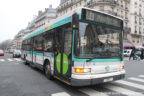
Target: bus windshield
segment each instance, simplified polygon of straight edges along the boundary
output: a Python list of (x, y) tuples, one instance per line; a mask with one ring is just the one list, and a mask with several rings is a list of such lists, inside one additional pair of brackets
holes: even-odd
[(120, 36), (122, 35), (121, 30), (118, 30), (103, 26), (97, 25), (96, 24), (80, 22), (79, 25), (79, 32), (76, 32), (75, 39), (75, 56), (79, 58), (118, 58), (122, 54), (121, 49), (122, 45), (121, 43), (122, 41)]

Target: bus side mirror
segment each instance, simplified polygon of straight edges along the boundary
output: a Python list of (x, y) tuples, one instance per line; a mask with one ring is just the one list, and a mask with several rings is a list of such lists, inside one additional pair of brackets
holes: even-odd
[(72, 28), (74, 29), (78, 29), (79, 27), (79, 15), (76, 13), (72, 15)]

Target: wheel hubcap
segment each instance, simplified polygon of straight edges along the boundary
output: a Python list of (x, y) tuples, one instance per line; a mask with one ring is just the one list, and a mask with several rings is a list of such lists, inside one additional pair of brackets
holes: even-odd
[(45, 68), (46, 71), (47, 76), (48, 75), (50, 71), (50, 69), (49, 65), (46, 65), (46, 70)]

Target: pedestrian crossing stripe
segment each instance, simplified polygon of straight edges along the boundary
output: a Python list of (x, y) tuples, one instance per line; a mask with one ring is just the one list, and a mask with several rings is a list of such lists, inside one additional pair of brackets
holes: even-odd
[(83, 88), (78, 90), (81, 91), (81, 92), (86, 94), (90, 96), (97, 96), (95, 95), (100, 96), (110, 96), (102, 92), (100, 92), (90, 88)]
[(141, 77), (144, 78), (144, 75), (140, 75), (137, 77)]
[(57, 93), (51, 94), (51, 96), (72, 96), (70, 95), (66, 92), (61, 92)]
[(14, 61), (12, 59), (8, 59), (10, 61)]
[(144, 79), (135, 78), (133, 77), (129, 77), (131, 78), (127, 78), (134, 81), (143, 82), (144, 82)]
[(139, 85), (141, 84), (134, 83), (127, 81), (121, 80), (119, 80), (114, 82), (118, 83), (129, 86), (134, 87), (139, 89), (144, 90), (144, 85)]
[(144, 94), (138, 93), (140, 92), (135, 92), (121, 87), (110, 84), (106, 84), (101, 87), (103, 87), (110, 90), (117, 92), (124, 95), (131, 96), (144, 96)]
[(21, 61), (21, 59), (14, 58), (14, 60), (19, 61)]
[(21, 59), (15, 58), (13, 59), (10, 58), (6, 59), (0, 59), (0, 62), (9, 61), (23, 61)]
[[(112, 83), (107, 83), (105, 84), (104, 84), (99, 85), (103, 88), (105, 88), (109, 90), (113, 91), (115, 92), (102, 92), (96, 90), (96, 89), (85, 87), (87, 88), (80, 88), (79, 91), (89, 96), (103, 96), (116, 95), (116, 94), (118, 95), (123, 94), (121, 95), (132, 96), (144, 96), (144, 95), (143, 93), (134, 91), (117, 85), (115, 85)], [(144, 86), (139, 84), (123, 80), (119, 80), (114, 82), (115, 83), (117, 83), (132, 87), (139, 89), (144, 90)], [(61, 93), (57, 93), (50, 95), (53, 96), (71, 96), (71, 95), (65, 92), (59, 92)], [(143, 82), (143, 79), (135, 78), (136, 77), (132, 77), (128, 78), (130, 80), (134, 80), (138, 82)], [(144, 77), (144, 75), (140, 75), (137, 77)]]
[(4, 62), (5, 60), (4, 59), (0, 59), (0, 61)]

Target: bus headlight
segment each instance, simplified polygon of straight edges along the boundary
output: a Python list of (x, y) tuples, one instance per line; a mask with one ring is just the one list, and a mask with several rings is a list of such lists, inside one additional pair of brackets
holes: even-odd
[(120, 69), (124, 70), (124, 68), (125, 68), (123, 64), (122, 66), (121, 64)]
[(91, 72), (91, 69), (89, 68), (84, 68), (86, 69), (82, 68), (75, 68), (75, 72), (78, 73), (86, 73)]

